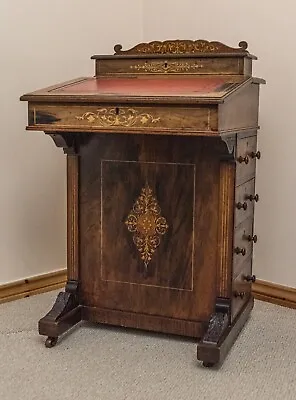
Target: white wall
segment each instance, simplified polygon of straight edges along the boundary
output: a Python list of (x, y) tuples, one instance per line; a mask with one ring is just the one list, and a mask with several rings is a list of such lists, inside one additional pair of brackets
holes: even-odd
[(259, 147), (262, 153), (262, 159), (258, 164), (257, 192), (260, 194), (261, 200), (256, 207), (255, 219), (256, 230), (259, 240), (255, 250), (254, 267), (257, 277), (264, 280), (289, 286), (296, 287), (296, 265), (295, 260), (296, 238), (296, 176), (295, 157), (296, 145), (294, 92), (296, 88), (295, 67), (296, 57), (294, 52), (296, 31), (295, 24), (296, 5), (293, 0), (285, 0), (280, 2), (265, 0), (251, 0), (244, 2), (233, 0), (216, 0), (208, 1), (184, 0), (176, 2), (165, 0), (154, 1), (143, 0), (143, 41), (173, 39), (198, 39), (217, 40), (236, 47), (241, 40), (246, 40), (249, 44), (249, 50), (260, 58), (254, 64), (254, 75), (265, 78), (268, 84), (261, 89)]
[(0, 52), (1, 100), (0, 115), (1, 119), (0, 150), (0, 284), (64, 268), (66, 264), (65, 159), (62, 150), (55, 147), (54, 143), (41, 132), (25, 132), (27, 103), (19, 102), (19, 98), (23, 93), (83, 75), (92, 75), (94, 71), (94, 62), (90, 60), (90, 56), (97, 53), (112, 54), (114, 44), (124, 42), (128, 47), (141, 40), (141, 3), (136, 0), (129, 0), (129, 6), (119, 0), (110, 0), (103, 2), (95, 0), (0, 0)]
[(0, 185), (0, 284), (62, 268), (65, 266), (65, 161), (61, 150), (56, 148), (49, 138), (38, 132), (25, 132), (26, 116), (26, 104), (18, 101), (19, 96), (25, 92), (79, 76), (93, 74), (93, 62), (88, 59), (93, 53), (112, 53), (113, 45), (118, 42), (127, 48), (141, 41), (173, 39), (180, 38), (218, 40), (235, 47), (241, 39), (249, 43), (249, 50), (260, 58), (254, 64), (254, 74), (267, 80), (261, 91), (259, 146), (263, 156), (258, 165), (257, 190), (261, 197), (256, 209), (256, 232), (260, 239), (255, 252), (255, 272), (259, 279), (296, 287), (296, 273), (294, 251), (296, 239), (296, 210), (294, 199), (296, 195), (296, 169), (294, 165), (294, 155), (296, 144), (293, 95), (296, 88), (293, 66), (296, 60), (293, 52), (296, 30), (294, 20), (296, 8), (292, 0), (281, 2), (250, 0), (246, 2), (212, 0), (208, 2), (192, 0), (175, 1), (163, 0), (156, 1), (138, 0), (101, 2), (97, 0), (0, 0), (1, 84)]

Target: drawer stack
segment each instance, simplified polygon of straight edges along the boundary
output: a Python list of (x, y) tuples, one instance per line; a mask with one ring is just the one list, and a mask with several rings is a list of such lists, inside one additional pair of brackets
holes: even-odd
[(257, 237), (254, 232), (253, 228), (255, 203), (259, 200), (259, 195), (255, 193), (255, 183), (256, 161), (261, 155), (257, 148), (257, 138), (256, 131), (237, 135), (236, 177), (235, 196), (234, 233), (234, 246), (232, 284), (232, 318), (233, 320), (249, 298), (251, 291), (251, 283), (255, 281), (255, 277), (252, 273), (252, 262), (253, 244), (257, 242)]

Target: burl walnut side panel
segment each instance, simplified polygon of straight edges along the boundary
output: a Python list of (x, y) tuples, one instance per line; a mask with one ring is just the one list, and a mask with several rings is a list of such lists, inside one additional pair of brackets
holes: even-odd
[(214, 307), (216, 279), (219, 194), (219, 154), (225, 150), (221, 139), (187, 138), (177, 137), (173, 139), (164, 137), (112, 135), (92, 135), (80, 149), (79, 221), (80, 225), (80, 296), (82, 305), (197, 321), (207, 320)]

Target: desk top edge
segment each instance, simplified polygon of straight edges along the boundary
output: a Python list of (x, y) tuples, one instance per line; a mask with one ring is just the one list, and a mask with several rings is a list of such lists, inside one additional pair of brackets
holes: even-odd
[[(96, 80), (101, 78), (95, 77), (80, 77), (77, 78), (24, 94), (20, 98), (21, 101), (52, 102), (112, 102), (122, 102), (126, 103), (133, 102), (155, 102), (160, 103), (205, 104), (213, 103), (215, 104), (223, 102), (225, 98), (229, 96), (234, 92), (240, 89), (241, 87), (252, 83), (259, 84), (265, 83), (264, 79), (251, 77), (243, 77), (226, 90), (215, 93), (210, 93), (204, 92), (203, 95), (181, 94), (161, 95), (153, 95), (137, 93), (122, 94), (118, 93), (116, 94), (92, 93), (58, 92), (58, 89), (60, 89), (86, 82), (89, 80)], [(229, 81), (236, 77), (229, 76)], [(195, 77), (192, 79), (202, 79), (199, 77)], [(111, 78), (102, 78), (104, 81)], [(115, 78), (120, 80), (126, 78)], [(227, 78), (225, 76), (225, 82), (227, 82)], [(212, 77), (208, 77), (209, 81)]]

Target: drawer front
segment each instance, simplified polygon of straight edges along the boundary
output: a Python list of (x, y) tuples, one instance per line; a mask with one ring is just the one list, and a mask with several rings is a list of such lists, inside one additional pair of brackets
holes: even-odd
[(145, 58), (140, 58), (136, 59), (132, 58), (122, 58), (109, 60), (97, 59), (96, 62), (96, 75), (128, 74), (142, 75), (143, 74), (182, 74), (186, 73), (191, 75), (210, 74), (221, 74), (234, 75), (241, 74), (242, 72), (243, 65), (248, 63), (248, 58), (242, 62), (238, 62), (238, 58), (234, 58), (227, 57), (227, 59), (221, 58), (216, 58), (214, 63), (212, 58), (199, 57), (201, 58), (194, 57), (193, 59), (187, 58), (173, 58), (169, 57), (168, 59), (159, 58), (150, 60)]
[(252, 259), (250, 256), (245, 262), (242, 270), (240, 274), (236, 278), (233, 282), (232, 289), (232, 321), (240, 311), (244, 305), (250, 297), (251, 293), (251, 280), (248, 281), (247, 279), (250, 279), (252, 271)]
[(253, 240), (257, 241), (256, 240), (253, 235), (253, 218), (249, 218), (236, 228), (234, 235), (234, 245), (233, 268), (233, 276), (235, 279), (243, 267), (245, 261), (251, 257), (252, 257), (253, 245)]
[(246, 219), (253, 216), (254, 210), (254, 200), (250, 200), (247, 196), (255, 196), (255, 179), (253, 179), (237, 187), (236, 186), (235, 199), (235, 228), (240, 224)]
[(42, 130), (48, 130), (69, 129), (83, 131), (99, 132), (112, 131), (116, 132), (125, 131), (139, 133), (163, 132), (165, 134), (170, 134), (175, 131), (180, 131), (184, 134), (192, 135), (196, 132), (206, 132), (215, 134), (217, 129), (217, 110), (216, 106), (202, 106), (182, 107), (168, 106), (146, 107), (135, 105), (128, 106), (120, 104), (112, 106), (103, 104), (91, 105), (77, 105), (41, 104), (29, 104), (29, 128), (39, 128)]
[(256, 161), (257, 157), (255, 155), (257, 151), (257, 136), (253, 136), (240, 139), (237, 140), (237, 156), (236, 179), (236, 185), (239, 185), (254, 177), (256, 168)]

